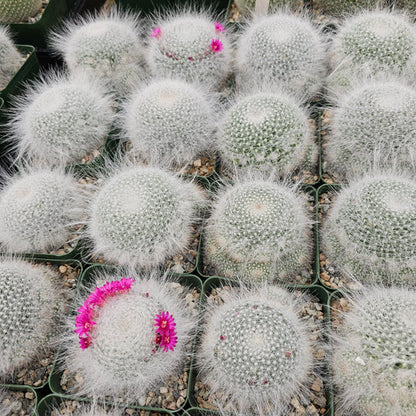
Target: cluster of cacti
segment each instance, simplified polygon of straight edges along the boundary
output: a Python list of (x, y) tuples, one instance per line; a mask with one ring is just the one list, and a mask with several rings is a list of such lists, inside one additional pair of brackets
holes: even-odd
[(416, 183), (412, 180), (393, 174), (379, 174), (381, 175), (368, 176), (356, 181), (340, 191), (322, 227), (322, 248), (329, 262), (345, 276), (352, 277), (360, 282), (365, 283), (373, 281), (381, 283), (414, 284), (416, 280), (416, 235), (415, 231), (416, 219)]
[(255, 19), (239, 37), (236, 59), (237, 84), (240, 86), (249, 85), (255, 80), (262, 80), (265, 84), (277, 86), (286, 92), (307, 100), (313, 98), (322, 86), (325, 73), (325, 68), (323, 60), (325, 55), (325, 47), (320, 33), (308, 19), (281, 12), (276, 14)]
[(29, 18), (33, 17), (41, 11), (42, 5), (42, 0), (3, 0), (0, 4), (0, 23), (14, 23), (27, 21)]
[(370, 81), (354, 89), (349, 93), (342, 96), (336, 101), (332, 114), (331, 133), (325, 148), (325, 154), (328, 171), (340, 178), (348, 177), (350, 175), (361, 175), (375, 166), (387, 168), (392, 165), (392, 159), (396, 164), (396, 168), (412, 172), (416, 172), (416, 89), (396, 81)]
[(335, 335), (332, 365), (334, 372), (334, 381), (338, 391), (340, 414), (349, 415), (359, 412), (363, 416), (410, 416), (416, 413), (416, 328), (415, 324), (416, 308), (416, 292), (405, 289), (372, 288), (371, 292), (355, 296), (349, 312), (343, 314), (343, 331)]
[(7, 29), (3, 27), (0, 27), (0, 90), (4, 88), (15, 74), (20, 67), (22, 62), (22, 58), (19, 52), (13, 42)]
[(48, 78), (33, 85), (27, 89), (25, 96), (21, 96), (16, 102), (13, 112), (13, 116), (9, 124), (12, 135), (11, 139), (18, 152), (18, 157), (27, 159), (34, 163), (49, 165), (80, 162), (84, 156), (102, 146), (110, 130), (113, 116), (111, 99), (106, 96), (101, 86), (94, 81), (80, 75), (69, 79), (65, 77), (52, 75)]
[(54, 34), (51, 41), (54, 47), (63, 57), (71, 73), (85, 73), (104, 82), (109, 90), (119, 98), (128, 94), (135, 85), (144, 75), (145, 71), (143, 67), (143, 48), (140, 38), (140, 32), (137, 18), (132, 15), (113, 12), (108, 16), (102, 15), (98, 17), (87, 17), (74, 22), (67, 22), (64, 29)]
[[(122, 396), (131, 399), (139, 396), (163, 382), (180, 368), (187, 355), (185, 347), (190, 340), (190, 335), (196, 322), (187, 309), (181, 295), (165, 282), (158, 280), (156, 274), (152, 273), (146, 276), (129, 273), (130, 278), (126, 279), (114, 274), (106, 274), (100, 277), (94, 290), (81, 300), (76, 321), (76, 334), (74, 334), (74, 318), (69, 319), (70, 336), (65, 343), (66, 365), (73, 371), (79, 371), (84, 379), (79, 391), (85, 394)], [(101, 286), (100, 281), (108, 282)]]
[(328, 87), (330, 91), (338, 93), (348, 90), (353, 85), (354, 80), (364, 75), (372, 76), (381, 73), (390, 74), (414, 81), (416, 64), (416, 28), (406, 15), (385, 11), (366, 11), (346, 20), (332, 41), (330, 52), (330, 64), (334, 73), (328, 80)]
[(265, 180), (252, 180), (236, 184), (224, 190), (219, 196), (214, 206), (212, 215), (208, 221), (205, 234), (205, 258), (207, 262), (212, 264), (222, 276), (243, 278), (252, 281), (277, 281), (290, 283), (290, 279), (300, 271), (308, 267), (311, 257), (311, 222), (305, 200), (298, 194), (288, 187)]
[(292, 98), (284, 94), (266, 93), (254, 93), (239, 99), (226, 113), (220, 125), (220, 131), (218, 139), (218, 147), (222, 161), (231, 168), (240, 173), (247, 169), (256, 169), (267, 172), (273, 172), (279, 175), (285, 175), (304, 164), (311, 149), (313, 154), (317, 156), (317, 147), (313, 140), (313, 136), (306, 111)]
[(70, 239), (71, 229), (75, 224), (81, 222), (85, 211), (83, 197), (75, 179), (71, 175), (51, 170), (39, 170), (29, 173), (22, 173), (11, 177), (0, 192), (0, 241), (3, 251), (16, 252), (39, 252), (59, 247)]
[(133, 167), (122, 169), (119, 173), (105, 180), (91, 204), (88, 228), (88, 234), (92, 241), (94, 253), (103, 255), (107, 260), (129, 265), (138, 265), (144, 267), (156, 266), (162, 262), (169, 256), (180, 252), (187, 244), (191, 235), (191, 226), (197, 219), (199, 206), (202, 200), (202, 194), (197, 185), (183, 180), (163, 170), (149, 167)]
[(208, 14), (192, 12), (172, 15), (162, 19), (154, 20), (153, 30), (151, 34), (147, 51), (147, 62), (153, 75), (159, 77), (171, 77), (180, 78), (190, 82), (199, 82), (215, 89), (219, 89), (231, 70), (231, 46), (224, 25), (215, 21)]
[(144, 87), (136, 90), (125, 107), (125, 114), (122, 120), (122, 124), (125, 132), (123, 137), (131, 142), (133, 152), (139, 154), (141, 158), (151, 163), (154, 162), (166, 165), (170, 164), (181, 165), (189, 163), (202, 153), (213, 147), (213, 137), (215, 125), (214, 106), (214, 101), (210, 95), (196, 86), (180, 80), (170, 80), (155, 81)]
[(38, 353), (47, 349), (55, 332), (64, 306), (61, 297), (61, 291), (57, 285), (57, 277), (47, 266), (35, 265), (19, 260), (4, 260), (0, 261), (0, 330), (1, 334), (0, 343), (0, 373), (2, 377), (9, 375), (36, 358)]
[(215, 404), (222, 410), (233, 411), (238, 414), (283, 415), (289, 414), (289, 402), (292, 397), (302, 395), (302, 391), (313, 369), (313, 348), (309, 337), (306, 323), (299, 318), (299, 300), (285, 290), (274, 287), (265, 287), (259, 290), (240, 290), (228, 295), (223, 305), (213, 308), (208, 315), (198, 355), (203, 380), (210, 386), (211, 392), (224, 399)]
[(364, 9), (372, 9), (381, 4), (380, 0), (313, 0), (313, 9), (318, 12), (322, 14), (328, 14), (332, 16), (342, 16), (348, 13), (354, 12), (358, 12)]
[[(303, 0), (268, 0), (262, 3), (267, 3), (268, 8), (268, 12), (271, 13), (279, 8), (289, 7), (295, 10), (299, 9), (304, 6)], [(249, 14), (256, 11), (256, 3), (263, 1), (261, 0), (235, 0), (235, 4), (238, 9), (244, 14)]]

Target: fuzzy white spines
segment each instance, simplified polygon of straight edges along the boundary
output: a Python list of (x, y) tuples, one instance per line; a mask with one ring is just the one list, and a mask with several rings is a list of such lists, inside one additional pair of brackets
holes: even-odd
[(9, 31), (4, 27), (0, 27), (0, 91), (4, 88), (15, 74), (20, 67), (22, 63), (22, 58), (19, 52), (10, 37)]
[(340, 191), (322, 227), (322, 246), (329, 263), (345, 276), (354, 278), (361, 283), (395, 283), (405, 285), (414, 285), (416, 281), (416, 236), (414, 232), (416, 224), (416, 182), (402, 176), (383, 174), (365, 177), (352, 183)]
[(213, 133), (215, 127), (214, 104), (212, 97), (196, 86), (180, 80), (159, 80), (151, 83), (144, 88), (140, 88), (133, 93), (132, 97), (125, 107), (125, 114), (123, 121), (125, 136), (131, 142), (133, 151), (149, 162), (165, 166), (171, 164), (180, 166), (190, 162), (198, 155), (212, 147)]
[(35, 16), (39, 12), (41, 11), (42, 5), (42, 0), (3, 0), (0, 4), (0, 23), (14, 23), (27, 21), (31, 17)]
[(109, 132), (113, 117), (112, 103), (99, 84), (80, 75), (70, 79), (60, 76), (53, 76), (36, 84), (29, 88), (26, 95), (17, 100), (13, 111), (13, 116), (9, 124), (13, 142), (17, 142), (18, 157), (28, 158), (32, 163), (48, 165), (55, 165), (80, 162), (84, 156), (102, 146)]
[(350, 93), (340, 97), (335, 106), (332, 117), (331, 130), (325, 149), (325, 155), (329, 170), (340, 178), (363, 174), (371, 169), (375, 164), (380, 168), (389, 168), (394, 160), (399, 169), (414, 173), (416, 169), (416, 90), (399, 82), (392, 81), (378, 82), (371, 81), (354, 89)]
[(290, 278), (303, 269), (307, 267), (311, 257), (311, 223), (305, 201), (302, 197), (286, 186), (276, 184), (271, 181), (252, 180), (240, 183), (225, 189), (219, 197), (214, 207), (212, 215), (207, 224), (205, 238), (205, 257), (207, 261), (216, 267), (220, 275), (227, 277), (238, 277), (253, 281), (277, 281), (290, 283)]
[(308, 19), (285, 13), (279, 13), (255, 19), (239, 38), (236, 60), (237, 83), (240, 87), (249, 84), (258, 79), (267, 84), (276, 86), (286, 92), (306, 100), (313, 98), (322, 86), (325, 70), (324, 60), (325, 56), (324, 44), (319, 32)]
[(106, 181), (98, 192), (91, 205), (88, 231), (93, 243), (93, 251), (97, 254), (103, 254), (107, 260), (122, 264), (149, 267), (157, 266), (168, 257), (179, 252), (188, 244), (191, 233), (191, 227), (197, 218), (198, 205), (202, 200), (201, 192), (195, 184), (186, 182), (161, 169), (145, 167), (126, 168)]
[(410, 80), (415, 82), (416, 54), (416, 27), (405, 14), (396, 13), (385, 11), (365, 11), (346, 20), (332, 41), (330, 52), (330, 64), (334, 72), (328, 79), (328, 87), (331, 92), (337, 93), (347, 91), (353, 84), (354, 79), (358, 79), (364, 75), (371, 76), (380, 73), (384, 73)]
[(295, 100), (286, 95), (270, 93), (257, 93), (246, 96), (239, 100), (228, 110), (221, 123), (218, 141), (218, 146), (222, 160), (231, 168), (244, 172), (246, 168), (253, 168), (268, 172), (274, 172), (278, 175), (286, 175), (306, 162), (309, 149), (316, 148), (306, 112)]
[(83, 198), (74, 178), (68, 174), (52, 170), (39, 170), (31, 173), (23, 173), (10, 178), (0, 193), (0, 241), (5, 251), (21, 253), (26, 252), (39, 252), (59, 247), (70, 239), (71, 226), (82, 221), (82, 217), (85, 212)]
[(232, 411), (238, 414), (288, 415), (289, 400), (294, 396), (302, 394), (302, 387), (308, 379), (308, 375), (313, 369), (313, 361), (312, 346), (308, 336), (307, 325), (298, 316), (300, 308), (294, 297), (283, 289), (272, 287), (265, 287), (259, 290), (244, 291), (230, 294), (222, 305), (211, 310), (208, 316), (202, 337), (198, 355), (203, 381), (211, 387), (211, 394), (229, 399), (230, 403), (215, 403), (222, 410)]
[[(290, 9), (297, 10), (303, 7), (303, 0), (270, 0), (268, 8), (269, 13), (278, 8), (285, 7), (289, 7)], [(235, 3), (240, 12), (245, 14), (249, 14), (255, 11), (256, 0), (236, 0)]]
[(21, 260), (1, 260), (0, 265), (0, 315), (0, 331), (1, 335), (0, 342), (0, 376), (9, 375), (35, 358), (37, 354), (47, 347), (51, 337), (56, 328), (63, 306), (60, 290), (56, 287), (57, 277), (48, 267), (28, 263)]
[(341, 334), (334, 334), (334, 351), (332, 359), (332, 367), (334, 371), (334, 382), (338, 389), (337, 395), (340, 399), (339, 408), (341, 415), (351, 415), (357, 411), (364, 416), (413, 416), (416, 411), (416, 319), (416, 292), (404, 289), (377, 287), (354, 297), (349, 311), (342, 314), (343, 319)]
[(134, 16), (113, 11), (109, 16), (89, 17), (81, 19), (75, 22), (67, 22), (63, 31), (55, 33), (52, 37), (51, 44), (62, 54), (71, 73), (78, 72), (85, 73), (106, 83), (108, 89), (119, 98), (128, 94), (137, 81), (144, 77), (143, 58), (143, 47), (140, 40), (140, 33), (138, 19)]
[[(160, 281), (154, 272), (144, 277), (130, 272), (129, 277), (135, 279), (130, 290), (107, 298), (102, 305), (98, 307), (94, 322), (96, 322), (90, 333), (92, 342), (90, 347), (84, 350), (80, 349), (78, 337), (74, 333), (74, 318), (68, 321), (68, 337), (65, 341), (66, 351), (66, 367), (72, 372), (81, 372), (84, 381), (78, 394), (125, 397), (131, 402), (165, 381), (176, 372), (185, 361), (187, 354), (185, 347), (191, 340), (191, 332), (195, 326), (195, 319), (186, 308), (183, 297), (178, 294), (167, 281)], [(177, 343), (174, 349), (165, 352), (155, 344), (156, 331), (155, 318), (161, 311), (168, 312), (174, 318)], [(107, 274), (100, 277), (100, 281), (111, 282), (125, 276)], [(79, 299), (79, 306), (86, 299)], [(97, 286), (102, 285), (97, 281)]]
[(189, 82), (197, 82), (205, 84), (217, 91), (231, 70), (231, 45), (225, 30), (222, 25), (218, 25), (209, 14), (188, 12), (169, 16), (165, 19), (155, 20), (153, 33), (151, 34), (147, 52), (147, 62), (151, 70), (152, 75), (159, 77), (179, 78)]

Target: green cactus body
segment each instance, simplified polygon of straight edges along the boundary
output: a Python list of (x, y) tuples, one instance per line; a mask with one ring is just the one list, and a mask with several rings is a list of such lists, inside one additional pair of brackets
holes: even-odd
[(309, 153), (308, 149), (316, 146), (313, 141), (311, 130), (309, 126), (307, 114), (293, 99), (283, 95), (261, 93), (248, 96), (238, 101), (231, 108), (225, 116), (221, 124), (221, 131), (218, 142), (221, 158), (227, 165), (240, 171), (246, 168), (254, 168), (269, 172), (273, 171), (279, 175), (286, 175), (306, 162)]
[(169, 256), (180, 252), (188, 243), (191, 233), (191, 226), (196, 219), (198, 202), (202, 199), (197, 185), (185, 182), (159, 168), (126, 168), (108, 180), (99, 191), (91, 207), (91, 215), (89, 232), (94, 244), (94, 252), (103, 254), (106, 259), (124, 264), (135, 264), (143, 267), (150, 266), (155, 266), (162, 262)]
[(221, 409), (230, 410), (230, 405), (241, 414), (249, 414), (255, 410), (256, 414), (267, 414), (280, 415), (285, 414), (290, 399), (307, 379), (312, 366), (312, 350), (305, 326), (297, 316), (297, 307), (295, 299), (283, 289), (265, 287), (258, 291), (253, 290), (237, 294), (232, 292), (227, 297), (223, 305), (215, 308), (209, 313), (201, 342), (199, 357), (203, 380), (211, 387), (211, 391), (219, 398), (223, 396), (230, 400), (230, 404), (219, 401), (216, 405)]
[(60, 292), (56, 286), (56, 277), (51, 270), (43, 266), (35, 266), (20, 260), (1, 260), (0, 265), (0, 330), (2, 335), (0, 339), (0, 376), (11, 375), (14, 371), (27, 364), (41, 351), (47, 348), (51, 335), (56, 329), (59, 317), (63, 307), (63, 302), (60, 298)]
[(334, 108), (331, 127), (332, 131), (325, 149), (325, 156), (328, 163), (328, 170), (342, 178), (352, 175), (361, 175), (370, 170), (376, 162), (378, 167), (389, 168), (394, 160), (396, 167), (409, 172), (415, 172), (416, 140), (416, 90), (401, 83), (393, 82), (370, 82), (353, 90), (347, 95), (341, 97)]
[(174, 16), (166, 20), (154, 23), (159, 33), (153, 32), (147, 53), (147, 61), (153, 75), (160, 77), (177, 78), (190, 82), (200, 82), (218, 90), (231, 70), (231, 47), (224, 29), (219, 30), (217, 24), (208, 16), (188, 13)]
[(0, 90), (2, 90), (16, 73), (20, 67), (22, 63), (22, 57), (13, 43), (10, 37), (8, 30), (0, 27)]
[[(269, 13), (281, 7), (289, 7), (295, 10), (300, 9), (304, 4), (303, 0), (270, 0), (268, 8)], [(256, 4), (256, 0), (236, 0), (235, 3), (238, 9), (243, 13), (248, 14), (254, 11)]]
[[(375, 12), (364, 12), (346, 20), (333, 40), (330, 52), (331, 67), (335, 70), (334, 76), (329, 78), (328, 85), (329, 89), (335, 92), (342, 92), (351, 87), (356, 79), (366, 75), (371, 76), (381, 73), (391, 74), (415, 81), (414, 71), (416, 67), (416, 29), (406, 16), (383, 11)], [(344, 85), (348, 77), (350, 82), (347, 89)], [(337, 85), (340, 78), (342, 80), (341, 85)]]
[(279, 13), (254, 20), (239, 38), (236, 61), (237, 67), (237, 83), (242, 86), (249, 85), (255, 80), (260, 80), (268, 85), (275, 85), (286, 92), (306, 100), (313, 98), (321, 87), (324, 75), (324, 66), (323, 61), (325, 53), (323, 43), (319, 32), (309, 20), (288, 14)]
[(416, 13), (416, 3), (412, 0), (395, 0), (394, 3), (396, 8), (398, 9), (402, 9), (407, 10), (414, 13), (415, 11)]
[(24, 22), (28, 21), (30, 17), (34, 17), (38, 13), (40, 12), (42, 5), (42, 0), (3, 0), (0, 3), (0, 23), (11, 23)]
[(413, 181), (397, 176), (380, 176), (367, 177), (355, 182), (340, 192), (322, 228), (322, 246), (330, 264), (347, 277), (352, 277), (363, 283), (368, 283), (374, 281), (378, 283), (392, 283), (414, 285), (416, 281), (416, 236), (414, 232), (416, 222), (416, 185)]
[(366, 8), (370, 9), (374, 8), (380, 4), (380, 0), (313, 0), (313, 10), (322, 14), (328, 14), (334, 16), (341, 16), (347, 13), (355, 12)]
[(334, 371), (334, 382), (339, 387), (340, 407), (345, 415), (349, 415), (354, 411), (358, 411), (364, 416), (414, 416), (416, 409), (416, 332), (415, 328), (416, 304), (416, 292), (404, 289), (372, 288), (371, 293), (357, 296), (353, 301), (349, 312), (345, 313), (341, 335), (336, 342), (332, 363)]
[(236, 185), (227, 190), (218, 199), (212, 216), (208, 221), (205, 238), (205, 257), (207, 261), (216, 267), (220, 275), (244, 278), (255, 281), (270, 280), (275, 280), (289, 283), (291, 277), (301, 270), (307, 267), (311, 257), (309, 220), (304, 200), (290, 189), (267, 181), (253, 181)]

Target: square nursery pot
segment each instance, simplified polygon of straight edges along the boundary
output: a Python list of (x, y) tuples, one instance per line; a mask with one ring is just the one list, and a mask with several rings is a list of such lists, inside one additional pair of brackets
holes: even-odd
[(74, 0), (50, 0), (41, 17), (37, 22), (31, 23), (12, 23), (7, 26), (9, 26), (13, 36), (17, 43), (28, 44), (41, 48), (47, 48), (47, 38), (51, 29), (56, 29), (61, 21), (69, 15)]
[[(53, 409), (57, 408), (66, 401), (72, 401), (70, 402), (76, 401), (81, 403), (85, 403), (87, 405), (91, 403), (91, 400), (87, 399), (79, 398), (70, 398), (67, 396), (58, 395), (54, 394), (50, 394), (39, 401), (39, 402), (36, 408), (36, 412), (37, 412), (36, 416), (50, 416)], [(160, 412), (162, 416), (174, 415), (169, 411)], [(128, 415), (139, 416), (139, 411), (136, 411), (136, 413), (130, 413)], [(72, 413), (65, 413), (66, 416), (70, 416)], [(122, 414), (124, 416), (128, 414), (124, 411)], [(124, 409), (124, 407), (121, 408)]]
[[(17, 402), (21, 404), (21, 411), (26, 411), (28, 414), (30, 410), (33, 416), (37, 416), (35, 410), (39, 399), (37, 391), (30, 387), (18, 385), (0, 384), (0, 389), (6, 390), (6, 395), (7, 397), (9, 392), (13, 394), (18, 393), (18, 397), (12, 397), (12, 400), (16, 400)], [(15, 413), (18, 414), (19, 410), (16, 409)], [(2, 404), (0, 401), (0, 406)], [(6, 416), (9, 414), (8, 412)]]
[[(196, 337), (196, 341), (194, 344), (194, 351), (191, 363), (190, 376), (190, 381), (188, 386), (189, 402), (189, 408), (183, 413), (191, 416), (200, 416), (204, 415), (221, 416), (218, 411), (203, 408), (199, 407), (194, 391), (198, 371), (194, 359), (201, 334), (200, 330)], [(328, 306), (329, 293), (321, 286), (317, 285), (290, 285), (285, 288), (290, 291), (299, 290), (318, 298), (324, 314), (323, 323), (323, 331), (327, 330), (330, 324)], [(213, 289), (227, 285), (237, 287), (240, 285), (235, 281), (221, 277), (214, 276), (205, 281), (203, 285), (201, 300), (201, 314), (202, 312), (202, 306)], [(330, 380), (324, 384), (326, 400), (326, 410), (323, 416), (334, 416), (333, 395), (333, 390), (332, 381)], [(322, 373), (324, 375), (329, 374), (324, 363)]]
[[(301, 189), (305, 193), (309, 195), (313, 198), (313, 202), (314, 210), (312, 216), (313, 217), (312, 234), (313, 241), (312, 248), (312, 268), (314, 272), (311, 283), (308, 285), (314, 285), (318, 283), (319, 269), (319, 249), (318, 240), (319, 242), (318, 233), (318, 197), (316, 189), (310, 185), (302, 185)], [(197, 270), (198, 274), (203, 280), (215, 275), (211, 274), (206, 274), (204, 260), (204, 227), (208, 219), (204, 219), (203, 221), (199, 245), (198, 247)], [(214, 191), (218, 188), (218, 184), (214, 184), (210, 186)]]
[[(82, 396), (75, 394), (69, 395), (63, 390), (60, 383), (63, 372), (63, 358), (62, 351), (58, 351), (53, 367), (48, 380), (50, 389), (54, 395), (63, 398), (72, 398), (76, 400), (83, 400), (90, 401), (89, 397)], [(121, 268), (106, 264), (93, 264), (85, 269), (79, 281), (77, 291), (83, 285), (87, 284), (92, 281), (94, 277), (101, 272), (115, 272)], [(162, 408), (141, 406), (138, 404), (125, 404), (128, 408), (151, 412), (152, 414), (156, 412), (163, 415), (176, 414), (182, 414), (183, 409), (187, 405), (190, 392), (189, 387), (191, 383), (191, 376), (189, 370), (188, 379), (187, 396), (182, 406), (175, 410), (171, 410)], [(197, 290), (202, 294), (202, 282), (197, 276), (189, 274), (179, 274), (171, 273), (170, 277), (181, 284)], [(98, 399), (97, 403), (102, 404), (113, 405), (113, 401)], [(192, 341), (192, 350), (193, 352), (196, 340)], [(192, 367), (192, 358), (190, 365)], [(198, 304), (198, 309), (201, 307)], [(39, 416), (43, 415), (40, 412)]]
[[(72, 291), (75, 290), (75, 286), (78, 282), (81, 276), (83, 271), (83, 267), (81, 263), (77, 260), (71, 259), (66, 260), (60, 259), (60, 260), (51, 258), (47, 259), (24, 258), (22, 255), (21, 259), (38, 264), (48, 264), (52, 266), (69, 266), (79, 272), (78, 276), (75, 276), (75, 282), (68, 281), (66, 287), (73, 287)], [(53, 365), (45, 383), (37, 385), (30, 386), (23, 384), (18, 384), (14, 381), (15, 384), (5, 383), (7, 384), (0, 384), (0, 386), (12, 386), (21, 389), (27, 389), (35, 391), (39, 396), (45, 388), (48, 389), (48, 380), (53, 369)], [(56, 358), (57, 351), (54, 351), (54, 357), (52, 362), (54, 362)], [(4, 256), (0, 253), (0, 259)], [(30, 370), (32, 368), (28, 367), (26, 368)], [(21, 256), (13, 256), (18, 258)], [(8, 257), (6, 254), (6, 260)], [(17, 374), (20, 372), (18, 370)]]

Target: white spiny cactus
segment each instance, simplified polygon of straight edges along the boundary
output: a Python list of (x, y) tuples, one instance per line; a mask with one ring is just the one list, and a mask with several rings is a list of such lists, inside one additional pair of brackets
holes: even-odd
[[(304, 4), (303, 0), (270, 0), (268, 3), (268, 13), (272, 12), (280, 8), (289, 8), (294, 10), (298, 10), (302, 8)], [(245, 14), (249, 14), (255, 11), (257, 0), (235, 0), (235, 4), (239, 11)]]
[(15, 74), (22, 64), (22, 57), (13, 42), (11, 38), (8, 30), (4, 27), (0, 27), (0, 91), (4, 88)]
[(0, 23), (12, 23), (23, 22), (34, 16), (41, 11), (42, 5), (42, 0), (3, 0), (0, 4)]
[(28, 88), (26, 95), (17, 99), (9, 125), (12, 135), (11, 139), (17, 148), (19, 158), (26, 158), (33, 163), (49, 165), (57, 165), (63, 163), (79, 163), (84, 156), (103, 145), (110, 130), (113, 117), (112, 103), (110, 98), (104, 94), (102, 87), (94, 81), (80, 75), (69, 79), (58, 75), (51, 75), (50, 77), (34, 84)]
[(416, 296), (416, 292), (406, 289), (376, 287), (354, 297), (349, 311), (342, 313), (342, 328), (340, 334), (334, 334), (332, 365), (339, 404), (339, 414), (350, 415), (356, 412), (363, 416), (413, 416), (416, 411)]

